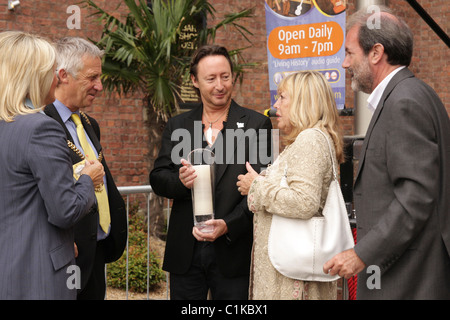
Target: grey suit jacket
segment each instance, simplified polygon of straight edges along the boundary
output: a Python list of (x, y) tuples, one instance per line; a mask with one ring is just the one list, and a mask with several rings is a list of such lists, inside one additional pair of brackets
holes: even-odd
[(94, 204), (95, 196), (92, 180), (84, 174), (75, 185), (72, 176), (72, 167), (64, 131), (57, 122), (42, 114), (36, 114), (17, 116), (14, 122), (7, 123), (0, 120), (0, 299), (76, 299), (76, 290), (68, 288), (67, 283), (76, 284), (68, 278), (74, 274), (68, 267), (75, 264), (73, 226), (88, 210)]
[[(127, 221), (125, 205), (124, 201), (117, 188), (104, 157), (102, 157), (102, 164), (105, 171), (111, 219), (111, 227), (109, 236), (102, 241), (103, 252), (99, 252), (97, 242), (98, 212), (96, 206), (81, 220), (77, 224), (74, 229), (75, 239), (79, 253), (76, 262), (81, 270), (81, 290), (85, 289), (87, 283), (90, 278), (96, 255), (101, 256), (105, 263), (109, 263), (115, 261), (121, 257), (126, 245), (127, 237)], [(86, 131), (98, 152), (102, 152), (102, 147), (100, 144), (100, 127), (95, 119), (85, 114), (89, 120), (89, 124), (82, 116), (81, 120)], [(66, 141), (74, 142), (69, 132), (54, 105), (50, 104), (45, 107), (44, 111), (46, 115), (56, 120), (62, 127), (65, 133)], [(82, 160), (76, 152), (68, 148), (67, 143), (65, 148), (69, 149), (70, 158), (73, 164), (77, 163)], [(99, 290), (98, 293), (100, 297), (104, 296), (102, 289), (91, 286), (88, 290), (91, 292)]]
[(450, 299), (450, 127), (448, 115), (442, 103), (434, 90), (414, 76), (406, 67), (396, 74), (389, 83), (372, 118), (363, 144), (358, 171), (355, 179), (354, 196), (357, 224), (357, 243), (354, 250), (367, 266), (374, 265), (380, 268), (379, 289), (373, 287), (377, 280), (375, 271), (362, 271), (358, 276), (357, 299)]

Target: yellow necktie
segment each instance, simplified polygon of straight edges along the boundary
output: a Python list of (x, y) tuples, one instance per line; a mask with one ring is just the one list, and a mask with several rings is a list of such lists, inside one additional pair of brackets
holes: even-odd
[[(100, 191), (95, 190), (99, 212), (100, 225), (104, 232), (108, 233), (110, 222), (110, 214), (108, 198), (107, 194), (106, 189), (102, 186)], [(92, 148), (88, 142), (86, 136), (81, 120), (78, 114), (72, 114), (71, 118), (75, 124), (78, 137), (81, 146), (84, 152), (88, 159), (96, 159), (96, 156)]]

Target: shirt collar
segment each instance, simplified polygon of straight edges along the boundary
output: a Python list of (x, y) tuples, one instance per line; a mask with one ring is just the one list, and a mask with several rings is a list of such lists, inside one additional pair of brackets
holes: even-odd
[(367, 100), (368, 104), (368, 108), (373, 112), (375, 111), (380, 101), (382, 95), (391, 79), (393, 78), (395, 74), (404, 68), (405, 68), (405, 66), (401, 66), (392, 71), (389, 75), (384, 78), (373, 91)]
[(32, 99), (26, 98), (24, 102), (24, 105), (30, 109), (35, 109), (35, 108), (31, 100)]
[[(53, 104), (58, 112), (63, 122), (66, 123), (70, 118), (73, 112), (61, 102), (60, 101), (56, 99)], [(76, 113), (79, 114), (78, 110)]]
[[(36, 109), (31, 100), (32, 99), (27, 98), (24, 100), (24, 104), (27, 108), (32, 109)], [(37, 108), (40, 109), (39, 112), (40, 113), (45, 114), (43, 110), (43, 108)]]

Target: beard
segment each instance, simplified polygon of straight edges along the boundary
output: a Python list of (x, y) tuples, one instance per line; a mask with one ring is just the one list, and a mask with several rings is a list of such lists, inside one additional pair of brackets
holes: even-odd
[(364, 59), (363, 62), (353, 68), (348, 69), (352, 76), (352, 80), (351, 87), (354, 91), (359, 91), (370, 94), (372, 92), (373, 76), (370, 69), (367, 59)]

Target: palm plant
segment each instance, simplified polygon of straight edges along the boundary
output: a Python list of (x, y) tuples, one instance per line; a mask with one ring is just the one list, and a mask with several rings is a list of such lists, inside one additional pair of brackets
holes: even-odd
[[(238, 20), (252, 15), (253, 10), (249, 9), (226, 15), (224, 19), (213, 26), (206, 26), (206, 15), (214, 17), (215, 9), (207, 0), (152, 0), (150, 6), (146, 0), (124, 0), (129, 12), (124, 22), (99, 7), (93, 0), (84, 0), (85, 5), (94, 10), (93, 14), (104, 26), (101, 38), (96, 44), (105, 51), (102, 80), (106, 91), (122, 94), (133, 93), (143, 94), (148, 107), (148, 120), (150, 152), (149, 159), (151, 170), (161, 139), (161, 127), (174, 112), (178, 110), (182, 81), (190, 78), (188, 70), (190, 58), (193, 52), (192, 48), (207, 43), (213, 43), (218, 29), (232, 26), (250, 42), (247, 36), (251, 34), (246, 28), (239, 24)], [(152, 197), (150, 213), (153, 223), (151, 233), (160, 237), (164, 236), (163, 198)], [(198, 24), (198, 20), (203, 21), (203, 25), (195, 36), (189, 40), (192, 46), (184, 46), (180, 36), (186, 26)], [(241, 79), (242, 72), (245, 67), (255, 65), (243, 63), (240, 54), (245, 48), (230, 50), (230, 55), (234, 61), (235, 69), (235, 77)]]
[[(208, 14), (214, 17), (215, 9), (207, 0), (153, 0), (150, 6), (146, 0), (123, 0), (129, 11), (124, 23), (101, 8), (91, 0), (87, 0), (86, 5), (95, 9), (94, 13), (104, 25), (102, 37), (96, 44), (105, 51), (105, 59), (103, 65), (103, 84), (107, 90), (122, 93), (141, 91), (148, 99), (149, 106), (156, 112), (157, 116), (165, 120), (177, 109), (180, 98), (180, 84), (188, 75), (188, 67), (192, 49), (181, 45), (180, 36), (184, 26), (194, 24), (200, 18), (204, 17)], [(237, 13), (227, 14), (223, 20), (213, 26), (200, 28), (199, 33), (189, 40), (197, 46), (202, 44), (214, 42), (216, 31), (220, 28), (231, 25), (249, 41), (247, 36), (251, 34), (246, 28), (236, 22), (240, 19), (251, 16), (253, 10), (247, 9)], [(235, 73), (237, 78), (241, 78), (243, 68), (251, 64), (240, 63), (240, 53), (244, 48), (229, 51), (236, 63)]]

